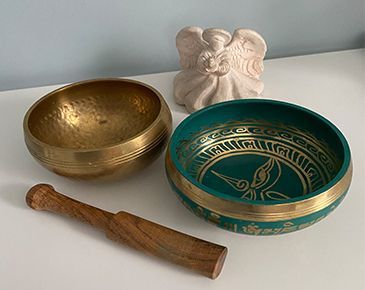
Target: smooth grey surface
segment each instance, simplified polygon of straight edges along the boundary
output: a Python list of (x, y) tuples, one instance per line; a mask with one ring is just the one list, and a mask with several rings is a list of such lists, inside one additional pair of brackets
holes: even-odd
[(21, 1), (9, 0), (0, 0), (0, 90), (69, 82), (90, 78), (110, 76), (124, 76), (174, 70), (178, 69), (178, 57), (174, 42), (176, 32), (184, 26), (193, 25), (204, 27), (221, 27), (231, 32), (238, 27), (244, 27), (256, 30), (263, 35), (268, 44), (268, 58), (305, 54), (362, 47), (364, 43), (365, 25), (365, 0), (321, 0), (315, 1), (301, 0), (223, 1), (203, 0), (199, 1), (187, 0), (129, 1), (111, 0), (25, 0)]

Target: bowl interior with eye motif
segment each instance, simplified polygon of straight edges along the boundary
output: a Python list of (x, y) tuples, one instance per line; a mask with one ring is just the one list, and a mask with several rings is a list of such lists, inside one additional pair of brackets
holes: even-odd
[[(217, 104), (192, 114), (180, 124), (173, 134), (167, 155), (167, 170), (169, 178), (175, 188), (182, 194), (187, 196), (203, 208), (209, 203), (211, 211), (213, 206), (217, 206), (221, 213), (232, 213), (232, 208), (242, 204), (246, 205), (244, 211), (258, 211), (264, 221), (271, 213), (272, 220), (278, 208), (260, 208), (255, 206), (263, 206), (288, 205), (311, 199), (317, 196), (321, 198), (321, 202), (328, 205), (330, 201), (324, 202), (323, 195), (346, 175), (351, 167), (349, 147), (341, 132), (332, 124), (321, 116), (307, 109), (287, 103), (269, 100), (241, 100)], [(277, 220), (285, 220), (284, 212)], [(226, 211), (219, 204), (222, 199)], [(287, 217), (293, 214), (293, 205)], [(227, 205), (227, 200), (236, 204)], [(340, 190), (347, 190), (348, 184)], [(267, 210), (267, 216), (261, 214)], [(216, 198), (212, 202), (211, 197)]]

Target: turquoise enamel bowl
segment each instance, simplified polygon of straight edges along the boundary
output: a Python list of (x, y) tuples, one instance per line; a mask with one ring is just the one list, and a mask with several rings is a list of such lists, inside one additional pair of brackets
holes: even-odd
[(350, 149), (346, 140), (340, 131), (328, 120), (316, 113), (300, 106), (278, 101), (249, 99), (220, 103), (191, 114), (176, 129), (170, 141), (166, 156), (166, 170), (169, 181), (181, 202), (196, 215), (225, 229), (240, 233), (256, 235), (273, 235), (291, 232), (308, 227), (325, 217), (338, 206), (346, 194), (351, 182), (352, 170)]

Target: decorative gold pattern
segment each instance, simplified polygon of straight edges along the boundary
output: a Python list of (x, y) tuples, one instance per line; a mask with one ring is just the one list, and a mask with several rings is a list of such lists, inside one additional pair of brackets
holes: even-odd
[[(211, 172), (226, 182), (237, 191), (242, 192), (241, 198), (249, 200), (254, 200), (258, 199), (265, 200), (269, 199), (274, 200), (289, 199), (289, 197), (281, 193), (274, 191), (270, 190), (277, 182), (281, 176), (281, 167), (279, 162), (273, 158), (269, 158), (269, 160), (257, 169), (255, 172), (251, 183), (244, 179), (238, 179), (220, 174), (212, 170)], [(278, 169), (278, 172), (276, 176), (269, 184), (271, 177), (270, 173), (275, 165)]]
[(256, 235), (275, 235), (292, 232), (294, 231), (303, 229), (312, 225), (318, 222), (323, 219), (333, 211), (339, 204), (344, 195), (341, 196), (339, 200), (335, 204), (331, 206), (329, 211), (312, 220), (295, 224), (289, 221), (285, 222), (282, 227), (262, 227), (254, 222), (250, 222), (248, 225), (240, 226), (236, 223), (232, 222), (222, 222), (219, 214), (213, 212), (209, 212), (205, 215), (203, 208), (200, 206), (193, 208), (178, 195), (177, 194), (178, 199), (182, 202), (185, 207), (191, 211), (196, 215), (222, 227), (227, 230), (235, 232), (242, 232), (247, 234)]
[(171, 180), (180, 191), (191, 200), (198, 205), (211, 211), (224, 216), (244, 220), (248, 220), (260, 222), (270, 222), (279, 221), (302, 217), (321, 210), (331, 204), (343, 195), (347, 190), (351, 182), (352, 176), (352, 164), (349, 165), (347, 171), (341, 179), (329, 189), (315, 196), (303, 200), (278, 204), (251, 204), (243, 202), (237, 202), (215, 196), (206, 192), (189, 181), (180, 173), (172, 162), (170, 154), (168, 149), (166, 157), (166, 169)]
[[(251, 154), (270, 157), (277, 161), (278, 163), (283, 162), (293, 170), (301, 181), (304, 195), (314, 191), (328, 183), (336, 174), (341, 164), (329, 147), (325, 143), (309, 133), (292, 126), (279, 123), (268, 123), (262, 120), (251, 120), (233, 121), (221, 124), (215, 124), (208, 128), (204, 128), (190, 137), (182, 142), (176, 150), (180, 162), (189, 175), (195, 178), (202, 183), (205, 175), (214, 164), (223, 159), (234, 155)], [(282, 193), (276, 194), (270, 194), (265, 198), (277, 199), (284, 198), (288, 195)], [(246, 196), (256, 200), (254, 192), (250, 191)], [(264, 195), (261, 199), (265, 199)]]
[(252, 223), (246, 226), (242, 226), (242, 232), (247, 234), (256, 235), (275, 235), (292, 232), (298, 230), (303, 229), (312, 225), (318, 222), (323, 219), (327, 216), (327, 215), (328, 214), (320, 216), (320, 217), (309, 222), (307, 222), (297, 225), (291, 222), (288, 222), (284, 223), (283, 227), (271, 228), (262, 228), (258, 225), (254, 223)]

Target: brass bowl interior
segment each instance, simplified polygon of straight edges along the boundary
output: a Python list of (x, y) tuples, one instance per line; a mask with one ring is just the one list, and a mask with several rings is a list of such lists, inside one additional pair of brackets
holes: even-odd
[(48, 95), (35, 104), (29, 116), (28, 125), (31, 134), (40, 141), (49, 145), (63, 148), (76, 149), (93, 149), (116, 145), (143, 132), (157, 117), (161, 108), (161, 103), (156, 93), (147, 87), (133, 82), (117, 80), (99, 80), (81, 83), (64, 88)]

